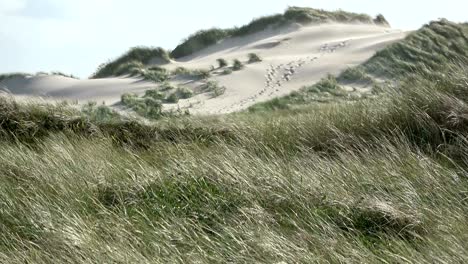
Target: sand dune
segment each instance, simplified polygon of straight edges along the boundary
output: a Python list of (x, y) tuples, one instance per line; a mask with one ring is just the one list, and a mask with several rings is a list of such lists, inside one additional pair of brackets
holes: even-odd
[(3, 81), (3, 90), (0, 86), (0, 90), (16, 95), (23, 96), (39, 96), (45, 99), (64, 100), (70, 100), (82, 102), (92, 101), (101, 102), (108, 104), (114, 104), (120, 101), (121, 94), (128, 92), (141, 93), (148, 89), (154, 88), (156, 85), (153, 83), (141, 80), (137, 78), (115, 78), (79, 80), (61, 76), (36, 76), (32, 77), (17, 77)]
[[(351, 66), (357, 65), (367, 60), (378, 50), (405, 37), (408, 33), (374, 25), (324, 24), (323, 25), (303, 26), (295, 25), (277, 30), (270, 30), (245, 37), (228, 39), (218, 44), (163, 66), (170, 70), (180, 66), (192, 69), (206, 69), (216, 65), (217, 58), (224, 58), (230, 62), (234, 59), (239, 59), (246, 64), (245, 68), (228, 75), (215, 74), (210, 78), (226, 88), (226, 93), (216, 98), (211, 98), (204, 93), (183, 101), (169, 107), (188, 108), (194, 114), (219, 114), (239, 111), (259, 102), (265, 101), (275, 97), (288, 94), (306, 85), (310, 85), (318, 81), (328, 73), (337, 74)], [(78, 80), (57, 76), (38, 76), (40, 77), (16, 78), (3, 81), (3, 90), (8, 91), (15, 95), (40, 96), (53, 99), (63, 99), (83, 101), (104, 101), (109, 104), (117, 103), (124, 92), (132, 92), (140, 94), (145, 90), (156, 86), (152, 83), (133, 78), (114, 78), (87, 80)], [(247, 65), (248, 53), (257, 53), (264, 61)], [(192, 89), (196, 88), (194, 83), (184, 84)], [(179, 86), (183, 83), (175, 80)]]
[[(318, 81), (328, 73), (337, 74), (349, 67), (360, 64), (370, 58), (377, 51), (389, 44), (405, 37), (407, 33), (401, 31), (373, 25), (358, 25), (326, 24), (328, 25), (300, 27), (292, 31), (281, 31), (274, 36), (257, 41), (248, 42), (246, 38), (228, 40), (214, 47), (210, 48), (199, 53), (190, 56), (191, 60), (181, 60), (185, 62), (173, 63), (167, 67), (172, 68), (180, 66), (191, 68), (206, 68), (215, 64), (217, 58), (223, 58), (229, 61), (237, 58), (246, 63), (246, 54), (253, 52), (259, 54), (263, 59), (262, 63), (247, 64), (245, 69), (226, 76), (215, 76), (214, 79), (227, 88), (225, 94), (217, 98), (207, 100), (206, 96), (201, 95), (179, 103), (179, 107), (190, 107), (191, 113), (208, 114), (217, 114), (235, 112), (246, 108), (256, 103), (268, 100), (275, 97), (285, 95), (299, 89), (305, 85), (310, 85)], [(236, 41), (239, 45), (235, 45)]]

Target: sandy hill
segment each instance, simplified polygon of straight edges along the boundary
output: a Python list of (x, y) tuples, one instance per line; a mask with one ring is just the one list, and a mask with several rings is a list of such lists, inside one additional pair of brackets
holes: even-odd
[[(377, 52), (389, 44), (403, 39), (408, 33), (389, 28), (385, 19), (381, 16), (374, 18), (365, 15), (349, 13), (341, 11), (332, 12), (303, 8), (290, 8), (284, 14), (257, 19), (248, 25), (237, 29), (200, 31), (189, 37), (170, 54), (161, 49), (141, 48), (134, 49), (112, 62), (102, 65), (90, 80), (82, 80), (61, 76), (17, 76), (3, 79), (0, 89), (14, 95), (33, 96), (62, 100), (106, 102), (111, 105), (119, 104), (124, 93), (133, 93), (140, 96), (149, 90), (157, 91), (166, 109), (187, 109), (196, 114), (221, 114), (243, 110), (254, 104), (291, 93), (316, 82), (329, 73), (338, 74), (349, 67), (358, 65), (368, 60)], [(218, 61), (221, 57), (229, 64), (218, 69)], [(262, 61), (249, 61), (249, 54), (256, 54)], [(234, 60), (238, 60), (242, 66), (237, 70), (233, 65)]]

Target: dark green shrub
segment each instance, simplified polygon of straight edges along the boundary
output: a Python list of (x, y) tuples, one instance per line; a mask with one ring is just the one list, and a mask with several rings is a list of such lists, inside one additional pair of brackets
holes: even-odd
[(221, 58), (217, 59), (217, 60), (219, 68), (222, 68), (227, 66), (228, 64), (226, 60), (222, 58)]
[(232, 69), (235, 71), (236, 71), (240, 70), (244, 68), (244, 66), (240, 60), (236, 59), (233, 61), (233, 65)]
[(201, 30), (188, 37), (184, 42), (176, 47), (171, 53), (172, 57), (176, 58), (180, 58), (189, 55), (206, 47), (215, 44), (219, 41), (229, 36), (230, 34), (229, 30), (226, 30), (214, 28), (207, 30)]
[(128, 74), (128, 75), (133, 76), (140, 75), (144, 66), (141, 62), (135, 61), (132, 61), (122, 64), (115, 70), (114, 75), (116, 76), (120, 76)]
[(179, 99), (177, 92), (173, 92), (175, 93), (171, 93), (165, 100), (166, 104), (167, 103), (173, 104), (178, 103)]
[(224, 69), (222, 73), (220, 74), (224, 75), (228, 75), (232, 73), (233, 72), (232, 69)]
[(253, 53), (249, 53), (248, 56), (248, 63), (250, 63), (261, 62), (262, 60), (257, 54)]
[(157, 100), (163, 100), (165, 96), (164, 94), (156, 89), (152, 89), (150, 90), (146, 90), (145, 93), (144, 97), (147, 98), (151, 98)]
[(176, 91), (177, 97), (181, 99), (187, 99), (192, 97), (193, 96), (193, 92), (189, 89), (184, 87), (178, 87)]
[(164, 92), (172, 90), (176, 88), (176, 87), (169, 83), (169, 82), (166, 82), (162, 83), (159, 87), (160, 91)]
[(382, 14), (378, 14), (380, 15), (377, 15), (375, 19), (373, 20), (375, 24), (380, 25), (386, 26), (390, 26), (389, 22), (386, 19)]
[(124, 105), (129, 106), (133, 105), (138, 99), (138, 96), (136, 94), (130, 93), (126, 93), (121, 96), (121, 101)]
[(82, 106), (81, 111), (84, 115), (94, 121), (107, 121), (118, 118), (119, 116), (120, 115), (109, 107), (103, 104), (98, 106), (96, 102), (88, 102), (88, 103)]

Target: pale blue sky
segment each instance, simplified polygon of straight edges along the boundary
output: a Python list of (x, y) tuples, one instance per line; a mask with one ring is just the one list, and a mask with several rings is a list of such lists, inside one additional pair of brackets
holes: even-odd
[(179, 0), (162, 1), (158, 0), (0, 0), (0, 72), (30, 72), (59, 70), (68, 73), (72, 73), (84, 78), (89, 76), (99, 64), (120, 55), (130, 47), (139, 45), (156, 46), (172, 49), (184, 38), (195, 31), (205, 28), (239, 26), (247, 23), (253, 18), (265, 15), (282, 12), (289, 6), (303, 6), (333, 10), (340, 9), (374, 15), (383, 12), (394, 28), (407, 29), (416, 29), (425, 23), (443, 17), (453, 21), (462, 22), (468, 21), (468, 0), (354, 0), (240, 0), (232, 1), (210, 0), (185, 1)]

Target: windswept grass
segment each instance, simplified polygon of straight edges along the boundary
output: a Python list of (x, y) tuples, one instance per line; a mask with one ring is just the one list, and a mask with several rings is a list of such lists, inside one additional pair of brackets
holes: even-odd
[(411, 34), (404, 40), (389, 46), (379, 52), (363, 65), (364, 70), (368, 73), (384, 77), (399, 78), (404, 77), (410, 74), (423, 72), (427, 74), (434, 72), (443, 70), (446, 65), (452, 61), (461, 58), (468, 58), (468, 24), (457, 24), (443, 19), (439, 21), (434, 21), (426, 25), (421, 29)]
[[(153, 122), (139, 122), (119, 116), (109, 119), (96, 117), (108, 111), (91, 104), (79, 110), (66, 104), (44, 105), (15, 102), (3, 96), (0, 100), (0, 263), (304, 263), (402, 263), (468, 263), (468, 58), (461, 53), (455, 60), (448, 59), (441, 69), (430, 73), (418, 71), (398, 77), (399, 85), (375, 98), (345, 103), (312, 104), (301, 107), (285, 103), (285, 97), (264, 104), (274, 108), (286, 106), (275, 112), (240, 113), (226, 116), (160, 118)], [(331, 75), (309, 89), (330, 93), (339, 89), (339, 79)], [(362, 67), (342, 75), (350, 78), (368, 76)], [(141, 100), (156, 101), (160, 94), (152, 89)], [(135, 102), (135, 96), (127, 95), (122, 101)], [(306, 98), (299, 92), (297, 98)]]
[[(445, 79), (416, 77), (407, 80), (397, 92), (383, 98), (347, 104), (314, 105), (297, 111), (286, 110), (267, 114), (241, 114), (225, 117), (200, 117), (161, 120), (156, 123), (144, 125), (136, 122), (88, 122), (85, 117), (79, 118), (86, 126), (65, 117), (78, 114), (63, 106), (51, 108), (18, 105), (2, 100), (0, 115), (3, 146), (0, 150), (0, 181), (2, 208), (0, 212), (0, 260), (7, 263), (42, 262), (92, 263), (99, 262), (221, 263), (232, 262), (266, 263), (355, 262), (432, 262), (463, 263), (468, 261), (467, 193), (468, 181), (466, 168), (468, 125), (465, 117), (468, 113), (466, 63), (445, 71)], [(26, 135), (24, 131), (33, 128), (37, 132)]]

